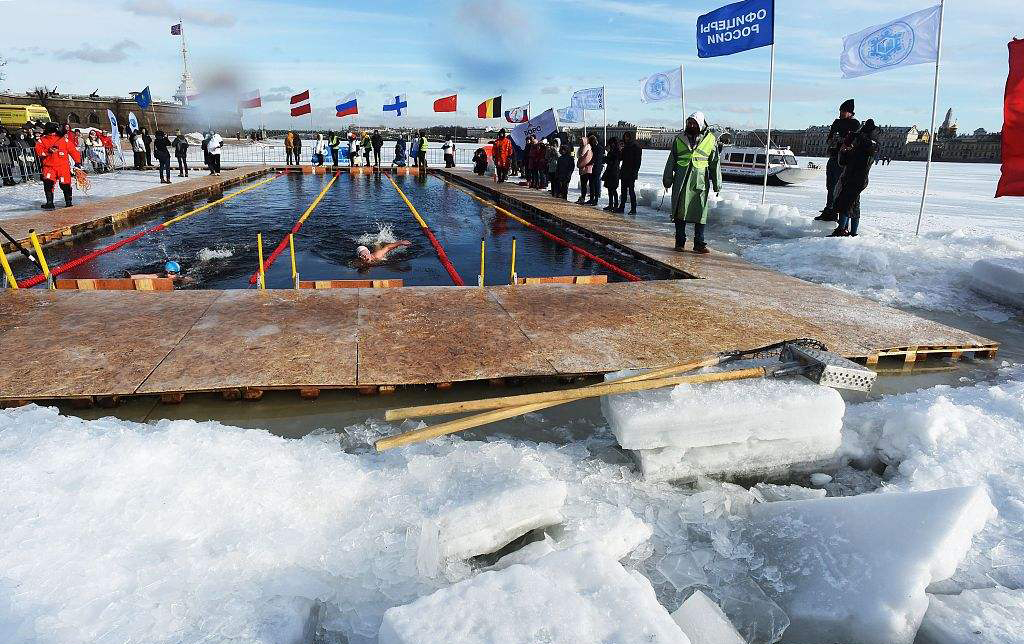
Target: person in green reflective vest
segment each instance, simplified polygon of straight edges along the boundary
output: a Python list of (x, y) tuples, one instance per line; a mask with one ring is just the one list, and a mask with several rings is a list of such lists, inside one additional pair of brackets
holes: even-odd
[(675, 251), (683, 251), (686, 240), (686, 223), (692, 223), (694, 227), (694, 252), (704, 254), (709, 252), (704, 240), (704, 232), (707, 221), (709, 193), (713, 190), (719, 193), (722, 181), (719, 152), (716, 137), (708, 128), (704, 114), (698, 111), (687, 117), (685, 130), (675, 138), (671, 147), (663, 174), (663, 187), (672, 189), (672, 218), (675, 223)]

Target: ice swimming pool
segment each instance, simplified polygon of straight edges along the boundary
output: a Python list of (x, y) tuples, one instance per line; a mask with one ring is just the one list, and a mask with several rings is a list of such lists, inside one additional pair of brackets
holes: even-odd
[[(185, 288), (248, 288), (258, 266), (257, 233), (262, 233), (265, 257), (287, 234), (322, 192), (323, 196), (295, 236), (296, 266), (302, 280), (402, 279), (405, 285), (453, 285), (453, 280), (398, 190), (402, 191), (428, 225), (466, 285), (476, 285), (480, 267), (481, 238), (485, 247), (485, 285), (509, 284), (513, 241), (515, 237), (516, 271), (521, 278), (603, 274), (611, 281), (622, 281), (622, 276), (582, 254), (537, 232), (437, 176), (428, 176), (342, 171), (330, 186), (333, 175), (286, 174), (161, 230), (149, 234), (61, 274), (61, 278), (113, 278), (160, 272), (165, 262), (172, 259), (181, 265)], [(139, 233), (157, 223), (193, 211), (207, 201), (185, 203), (116, 231), (108, 229), (45, 249), (51, 268)], [(640, 261), (546, 223), (536, 222), (564, 239), (644, 280), (676, 277), (670, 270)], [(406, 239), (412, 245), (395, 251), (382, 263), (367, 266), (357, 259), (357, 248)], [(292, 287), (290, 260), (287, 251), (266, 272), (268, 288)], [(21, 260), (13, 266), (19, 281), (34, 274), (33, 267)]]

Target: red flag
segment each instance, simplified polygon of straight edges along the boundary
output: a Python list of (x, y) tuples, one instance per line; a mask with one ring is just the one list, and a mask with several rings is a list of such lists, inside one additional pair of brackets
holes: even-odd
[(261, 107), (261, 99), (259, 90), (255, 90), (247, 93), (239, 100), (238, 105), (239, 109), (244, 109), (257, 108)]
[(310, 99), (310, 94), (308, 89), (300, 93), (292, 96), (290, 100), (290, 104), (294, 105), (295, 104), (307, 101)]
[(457, 95), (453, 95), (447, 97), (441, 98), (434, 101), (433, 106), (433, 112), (457, 112)]
[(297, 107), (291, 108), (290, 112), (292, 117), (295, 117), (311, 113), (311, 105), (308, 103), (306, 103)]
[(1009, 52), (1009, 73), (1006, 85), (1004, 101), (1004, 123), (1002, 131), (1002, 174), (995, 196), (1024, 196), (1024, 40), (1015, 39), (1008, 44)]

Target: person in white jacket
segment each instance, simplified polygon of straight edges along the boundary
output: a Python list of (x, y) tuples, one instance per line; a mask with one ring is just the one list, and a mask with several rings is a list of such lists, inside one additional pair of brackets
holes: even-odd
[(134, 160), (134, 166), (136, 170), (143, 170), (145, 165), (145, 144), (141, 133), (139, 130), (135, 130), (132, 136), (132, 144)]
[(314, 165), (322, 166), (324, 162), (324, 157), (326, 150), (326, 143), (323, 137), (323, 134), (317, 134), (317, 138), (314, 147)]
[(219, 176), (221, 167), (221, 151), (223, 144), (223, 138), (215, 131), (211, 131), (211, 135), (207, 145), (207, 149), (210, 161), (209, 166), (211, 175)]

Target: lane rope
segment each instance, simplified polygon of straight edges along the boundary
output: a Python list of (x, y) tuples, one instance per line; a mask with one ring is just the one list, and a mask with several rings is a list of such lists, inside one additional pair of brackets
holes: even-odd
[(443, 266), (450, 276), (453, 282), (457, 286), (464, 286), (465, 284), (463, 280), (454, 267), (440, 243), (430, 228), (404, 193), (394, 181), (389, 172), (386, 175), (391, 183), (410, 210), (434, 248)]
[[(285, 235), (281, 241), (264, 261), (263, 270), (265, 274), (270, 267), (278, 258), (288, 246), (291, 235), (297, 234), (302, 226), (322, 200), (330, 188), (339, 177), (341, 171), (337, 171), (329, 182), (291, 228), (290, 233)], [(250, 277), (249, 284), (252, 285), (257, 284), (259, 279), (259, 271), (257, 271)]]
[[(172, 225), (221, 203), (279, 178), (283, 174), (278, 174), (245, 187), (198, 208), (141, 231), (126, 238), (102, 248), (90, 252), (51, 269), (50, 272), (53, 277), (78, 267), (96, 258), (109, 253), (133, 242), (150, 233), (164, 230)], [(45, 281), (45, 276), (41, 273), (22, 281), (21, 286), (25, 288), (31, 288)]]
[(582, 248), (514, 214), (506, 209), (491, 201), (480, 197), (468, 189), (447, 179), (443, 175), (438, 175), (445, 182), (461, 190), (476, 200), (513, 219), (522, 225), (543, 235), (556, 242), (614, 272), (628, 281), (637, 282), (642, 281), (641, 278)]

